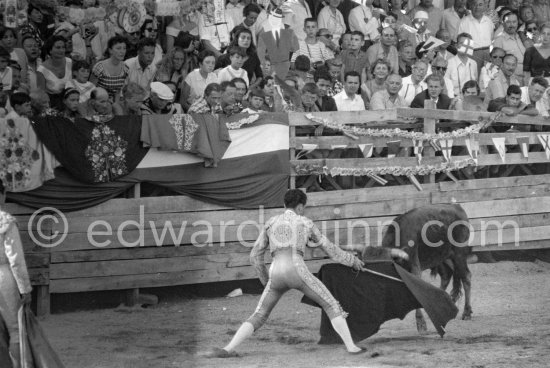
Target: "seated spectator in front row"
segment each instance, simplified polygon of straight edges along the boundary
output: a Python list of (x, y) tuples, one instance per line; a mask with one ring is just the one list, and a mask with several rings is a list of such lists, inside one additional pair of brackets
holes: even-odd
[(222, 94), (221, 99), (221, 107), (224, 114), (228, 116), (230, 115), (239, 113), (242, 110), (240, 105), (237, 104), (235, 99), (236, 87), (234, 83), (230, 81), (226, 81), (221, 83), (220, 84)]
[(265, 94), (261, 88), (257, 87), (253, 87), (248, 94), (248, 107), (243, 110), (242, 113), (256, 114), (257, 113), (265, 113), (266, 111), (262, 109), (265, 99)]
[(235, 100), (235, 103), (239, 110), (240, 111), (244, 109), (244, 97), (247, 93), (248, 92), (248, 88), (246, 83), (244, 79), (240, 78), (235, 78), (231, 81), (235, 86), (235, 92), (234, 96)]
[(170, 88), (166, 85), (160, 82), (152, 82), (150, 85), (150, 96), (142, 104), (140, 108), (142, 115), (155, 114), (171, 114), (178, 113), (177, 107), (173, 105), (174, 98), (174, 94)]
[(317, 103), (319, 96), (319, 89), (315, 83), (310, 82), (305, 84), (301, 91), (301, 95), (302, 107), (304, 112), (319, 112), (320, 110)]
[(320, 111), (337, 111), (337, 107), (333, 97), (328, 96), (328, 92), (332, 85), (331, 77), (325, 69), (319, 69), (314, 74), (314, 80), (318, 88), (318, 99), (316, 103)]
[(106, 121), (112, 117), (113, 113), (113, 106), (110, 101), (108, 92), (104, 88), (98, 87), (91, 91), (90, 99), (88, 101), (79, 104), (78, 109), (79, 115), (88, 120), (100, 122)]
[(11, 118), (30, 117), (32, 112), (31, 105), (31, 99), (29, 95), (25, 93), (19, 93), (15, 93), (10, 96), (10, 103), (13, 110), (6, 115), (6, 118)]
[(522, 92), (520, 87), (516, 85), (510, 85), (507, 90), (505, 97), (501, 97), (494, 99), (489, 102), (488, 111), (491, 112), (496, 112), (500, 111), (509, 116), (514, 116), (520, 114), (533, 116), (538, 115), (538, 111), (533, 106), (523, 103), (521, 98)]
[(426, 79), (427, 85), (427, 89), (420, 93), (416, 95), (414, 99), (411, 104), (411, 108), (424, 108), (424, 104), (426, 100), (430, 100), (434, 101), (436, 105), (436, 109), (442, 109), (447, 110), (450, 108), (452, 100), (443, 92), (444, 88), (443, 80), (441, 76), (434, 74), (430, 74)]
[(222, 82), (231, 81), (236, 78), (242, 78), (246, 83), (248, 88), (249, 82), (248, 75), (246, 71), (242, 68), (244, 62), (244, 58), (247, 57), (246, 53), (242, 47), (234, 46), (229, 49), (228, 53), (231, 63), (226, 67), (222, 69), (218, 72), (218, 82), (221, 86)]
[(470, 80), (463, 84), (462, 91), (462, 109), (457, 105), (456, 110), (477, 111), (485, 111), (486, 109), (483, 99), (480, 95), (480, 87), (475, 80)]
[(220, 85), (217, 83), (211, 83), (206, 86), (204, 93), (204, 96), (196, 100), (191, 106), (188, 111), (189, 114), (210, 114), (217, 114), (222, 113), (221, 103), (222, 95), (222, 91)]
[(370, 107), (371, 110), (383, 110), (395, 108), (400, 107), (407, 107), (408, 105), (403, 98), (399, 95), (402, 85), (402, 79), (400, 75), (396, 74), (392, 74), (387, 77), (385, 83), (386, 89), (384, 90), (375, 92), (371, 98)]
[(365, 110), (365, 105), (361, 95), (357, 93), (361, 84), (361, 77), (359, 73), (355, 71), (349, 71), (344, 76), (344, 90), (337, 94), (333, 97), (337, 105), (338, 111), (360, 111)]
[(120, 112), (121, 115), (141, 115), (141, 106), (145, 100), (147, 96), (147, 91), (142, 87), (138, 83), (130, 82), (124, 86), (121, 92), (122, 92), (117, 103), (118, 107), (116, 111)]
[(399, 93), (408, 106), (411, 104), (416, 95), (417, 95), (423, 91), (427, 88), (426, 82), (424, 82), (424, 78), (426, 77), (428, 65), (423, 60), (418, 60), (413, 64), (412, 69), (412, 74), (409, 76), (402, 79), (402, 87)]
[(538, 112), (541, 116), (549, 116), (548, 110), (550, 107), (548, 97), (545, 93), (549, 85), (547, 79), (539, 76), (533, 78), (528, 86), (521, 87), (521, 93), (522, 91), (521, 99), (524, 104), (530, 105), (536, 108)]
[(62, 98), (63, 108), (60, 112), (60, 116), (70, 120), (74, 123), (75, 122), (75, 118), (79, 117), (78, 108), (80, 95), (79, 91), (73, 88), (66, 88), (63, 92)]
[(90, 75), (91, 69), (90, 65), (87, 61), (83, 60), (75, 60), (72, 64), (72, 79), (66, 82), (65, 88), (71, 88), (75, 89), (79, 92), (80, 96), (80, 103), (86, 102), (90, 97), (91, 91), (96, 87), (93, 83), (88, 80)]

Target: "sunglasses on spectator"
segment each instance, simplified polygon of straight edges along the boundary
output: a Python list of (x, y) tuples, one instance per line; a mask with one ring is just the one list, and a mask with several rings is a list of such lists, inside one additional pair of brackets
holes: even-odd
[(439, 71), (444, 71), (444, 73), (447, 69), (447, 67), (437, 66), (433, 66), (432, 68)]
[(319, 35), (319, 37), (325, 37), (331, 39), (333, 38), (333, 35), (327, 34), (322, 34), (324, 35)]
[(527, 31), (530, 32), (534, 32), (538, 30), (538, 28), (536, 27), (530, 27), (532, 28), (527, 28)]
[(155, 32), (158, 30), (151, 28), (147, 28), (144, 30), (151, 32), (155, 31)]
[(504, 57), (505, 56), (494, 55), (490, 56), (493, 58), (491, 59), (501, 59), (501, 61)]

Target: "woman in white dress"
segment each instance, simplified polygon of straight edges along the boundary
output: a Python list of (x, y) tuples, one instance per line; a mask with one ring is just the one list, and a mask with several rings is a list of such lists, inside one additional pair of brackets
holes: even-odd
[(46, 91), (50, 98), (51, 107), (62, 109), (62, 95), (65, 88), (65, 84), (72, 79), (72, 59), (65, 57), (66, 45), (66, 39), (62, 36), (53, 36), (46, 41), (44, 47), (44, 52), (50, 57), (37, 68), (37, 84), (38, 88)]

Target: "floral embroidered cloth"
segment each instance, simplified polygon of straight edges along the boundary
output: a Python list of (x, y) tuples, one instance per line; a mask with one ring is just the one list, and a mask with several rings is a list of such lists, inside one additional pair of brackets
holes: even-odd
[(54, 169), (58, 164), (54, 157), (38, 139), (28, 119), (24, 118), (16, 118), (14, 119), (0, 119), (0, 180), (6, 191), (15, 192), (29, 191), (41, 186), (43, 182), (54, 178)]
[(153, 147), (163, 150), (168, 150), (180, 152), (196, 154), (204, 159), (206, 167), (216, 167), (230, 145), (231, 141), (226, 124), (219, 121), (217, 116), (209, 114), (176, 114), (172, 115), (143, 115), (141, 140), (145, 146)]
[(33, 119), (33, 127), (38, 137), (55, 156), (62, 166), (78, 180), (87, 183), (96, 183), (112, 181), (129, 173), (138, 165), (148, 151), (140, 142), (141, 126), (141, 116), (115, 116), (111, 121), (98, 123), (83, 119), (78, 119), (73, 123), (65, 118), (47, 116)]

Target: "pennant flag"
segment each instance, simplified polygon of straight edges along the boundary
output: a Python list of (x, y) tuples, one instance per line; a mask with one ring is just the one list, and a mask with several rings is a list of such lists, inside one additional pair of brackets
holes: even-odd
[(378, 146), (374, 147), (374, 148), (377, 155), (378, 156), (380, 155), (384, 148), (385, 147), (379, 146)]
[(477, 141), (472, 137), (470, 139), (466, 139), (465, 142), (468, 152), (471, 157), (475, 162), (477, 166), (478, 161), (479, 151), (479, 142)]
[(414, 152), (414, 154), (417, 158), (419, 166), (421, 164), (423, 149), (423, 141), (421, 140), (413, 140)]
[(452, 180), (456, 183), (458, 183), (458, 179), (449, 171), (445, 171), (445, 174)]
[(343, 145), (332, 144), (331, 147), (332, 150), (337, 149), (344, 149), (349, 146), (345, 144)]
[(453, 140), (452, 139), (448, 139), (444, 140), (443, 139), (439, 142), (441, 147), (441, 151), (442, 151), (444, 157), (447, 162), (450, 162), (451, 157), (452, 153)]
[(492, 138), (493, 143), (497, 150), (501, 158), (503, 163), (505, 162), (506, 147), (505, 146), (505, 137), (500, 137), (496, 138)]
[(408, 178), (415, 187), (420, 191), (422, 191), (423, 190), (421, 185), (414, 175), (413, 176), (412, 174), (407, 176)]
[(458, 54), (459, 53), (463, 53), (469, 56), (473, 56), (474, 50), (474, 41), (470, 39), (465, 38), (462, 43), (461, 43), (457, 49)]
[(545, 150), (547, 159), (550, 159), (550, 147), (549, 145), (550, 135), (545, 135), (539, 134), (538, 137), (541, 143)]
[(529, 137), (527, 136), (520, 136), (522, 137), (517, 137), (517, 142), (521, 149), (524, 158), (528, 158), (529, 146)]
[(368, 158), (372, 156), (373, 152), (373, 144), (360, 144), (358, 145), (363, 154), (365, 158)]
[(391, 158), (396, 157), (399, 152), (400, 152), (401, 148), (400, 144), (400, 140), (396, 141), (391, 141), (387, 142), (388, 150), (388, 156), (386, 157)]
[(420, 50), (421, 52), (425, 52), (438, 47), (444, 44), (445, 42), (436, 38), (432, 36), (430, 36), (425, 42), (421, 49)]
[(430, 144), (433, 148), (436, 151), (440, 151), (441, 149), (441, 148), (437, 141), (436, 140), (432, 140), (431, 139)]
[(302, 144), (302, 151), (300, 152), (296, 155), (296, 159), (299, 159), (310, 153), (319, 147), (318, 146), (317, 144)]

